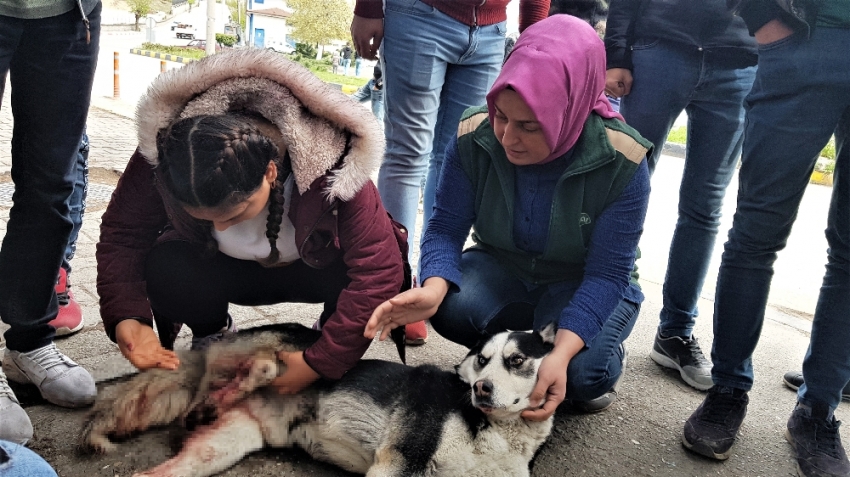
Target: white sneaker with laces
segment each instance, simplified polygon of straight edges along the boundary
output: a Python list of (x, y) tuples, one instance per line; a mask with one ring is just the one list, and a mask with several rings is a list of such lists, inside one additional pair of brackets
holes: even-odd
[(9, 380), (21, 383), (32, 383), (38, 388), (41, 394), (47, 401), (60, 406), (73, 408), (86, 406), (93, 403), (97, 392), (94, 380), (88, 372), (58, 350), (53, 342), (41, 348), (25, 353), (7, 350), (3, 362), (3, 367)]
[(33, 437), (33, 428), (30, 419), (19, 403), (8, 383), (6, 376), (3, 372), (2, 367), (0, 367), (0, 440), (4, 440), (21, 445), (25, 445), (28, 440)]

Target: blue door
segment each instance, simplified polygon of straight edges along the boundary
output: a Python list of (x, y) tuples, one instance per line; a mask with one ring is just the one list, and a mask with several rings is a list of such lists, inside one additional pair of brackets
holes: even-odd
[(255, 29), (254, 32), (254, 46), (261, 48), (264, 48), (264, 29)]

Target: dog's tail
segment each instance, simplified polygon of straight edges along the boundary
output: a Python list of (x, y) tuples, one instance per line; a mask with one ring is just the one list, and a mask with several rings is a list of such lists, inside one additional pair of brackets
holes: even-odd
[(170, 424), (183, 415), (192, 401), (197, 389), (185, 372), (155, 369), (142, 373), (120, 386), (115, 386), (109, 396), (98, 399), (86, 420), (78, 441), (78, 445), (81, 451), (89, 453), (104, 453), (112, 451), (115, 447), (109, 437), (125, 437), (155, 426)]

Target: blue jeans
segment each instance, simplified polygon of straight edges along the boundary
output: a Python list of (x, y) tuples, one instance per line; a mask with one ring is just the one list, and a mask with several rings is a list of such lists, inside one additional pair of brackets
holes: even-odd
[(505, 23), (476, 27), (470, 27), (417, 0), (387, 0), (381, 57), (383, 61), (386, 150), (386, 154), (379, 172), (378, 185), (383, 203), (392, 216), (410, 231), (409, 238), (413, 242), (421, 185), (427, 169), (428, 173), (424, 197), (425, 225), (433, 207), (436, 182), (447, 142), (456, 134), (461, 113), (467, 108), (484, 104), (486, 94), (500, 71), (504, 47)]
[(343, 70), (343, 75), (347, 75), (349, 66), (350, 66), (351, 60), (349, 59), (344, 59), (342, 60)]
[(740, 60), (723, 53), (688, 51), (657, 40), (648, 43), (635, 45), (633, 51), (633, 84), (630, 94), (622, 98), (621, 112), (627, 123), (655, 145), (648, 162), (651, 174), (660, 159), (663, 146), (676, 118), (685, 110), (688, 116), (688, 137), (684, 170), (679, 192), (678, 218), (669, 251), (668, 264), (663, 290), (663, 307), (660, 314), (659, 332), (667, 336), (690, 337), (698, 314), (697, 305), (711, 259), (720, 221), (724, 194), (735, 170), (741, 150), (744, 121), (744, 100), (752, 85), (756, 70), (755, 66), (742, 66)]
[(15, 184), (12, 209), (0, 252), (0, 317), (11, 327), (5, 334), (8, 349), (24, 352), (45, 346), (53, 341), (54, 329), (47, 323), (57, 316), (58, 308), (54, 287), (73, 227), (70, 217), (69, 201), (74, 189), (77, 156), (88, 112), (99, 43), (101, 5), (90, 14), (91, 44), (86, 43), (86, 30), (78, 9), (55, 17), (29, 20), (0, 16), (0, 71), (10, 71), (11, 105), (14, 121), (11, 150), (12, 162), (12, 178)]
[(799, 389), (799, 399), (807, 403), (820, 402), (835, 408), (840, 401), (841, 391), (850, 379), (850, 223), (850, 153), (847, 142), (850, 133), (850, 59), (845, 46), (850, 43), (850, 29), (818, 28), (808, 40), (798, 34), (760, 48), (758, 73), (752, 91), (747, 98), (747, 118), (737, 208), (724, 252), (717, 283), (714, 320), (713, 379), (716, 384), (750, 390), (753, 382), (752, 355), (761, 331), (777, 252), (784, 248), (818, 155), (834, 132), (837, 140), (837, 160), (826, 232), (828, 246), (826, 268), (814, 317), (810, 342), (803, 366), (806, 384)]
[[(452, 341), (471, 348), (482, 338), (507, 330), (538, 330), (550, 323), (559, 320), (562, 311), (569, 303), (577, 288), (577, 284), (562, 282), (539, 287), (522, 281), (499, 264), (497, 259), (482, 250), (470, 249), (464, 252), (461, 259), (462, 285), (460, 292), (449, 292), (430, 322), (439, 335)], [(611, 389), (622, 371), (623, 349), (619, 346), (630, 334), (639, 314), (640, 305), (623, 300), (594, 339), (569, 362), (566, 398), (583, 402), (600, 396)]]
[(74, 190), (69, 200), (70, 216), (73, 226), (68, 242), (63, 260), (62, 267), (70, 274), (72, 268), (70, 262), (75, 255), (77, 238), (82, 225), (83, 216), (85, 211), (88, 181), (88, 171), (89, 139), (86, 133), (83, 134), (76, 157), (76, 178), (74, 184)]
[(34, 452), (23, 446), (6, 441), (0, 440), (0, 474), (4, 477), (57, 477), (56, 473), (46, 461)]
[(359, 77), (360, 75), (361, 70), (362, 60), (361, 58), (357, 58), (354, 63), (355, 63), (355, 76)]

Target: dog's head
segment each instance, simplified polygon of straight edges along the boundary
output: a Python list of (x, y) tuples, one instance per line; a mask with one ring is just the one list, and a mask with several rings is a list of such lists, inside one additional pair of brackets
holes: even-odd
[(493, 336), (475, 346), (457, 367), (457, 371), (462, 380), (471, 386), (471, 396), (472, 404), (486, 414), (498, 418), (519, 413), (530, 406), (529, 399), (537, 380), (537, 374), (541, 361), (554, 347), (556, 325), (553, 323), (538, 332), (503, 332)]

